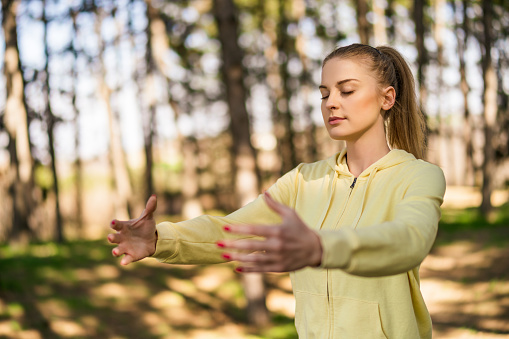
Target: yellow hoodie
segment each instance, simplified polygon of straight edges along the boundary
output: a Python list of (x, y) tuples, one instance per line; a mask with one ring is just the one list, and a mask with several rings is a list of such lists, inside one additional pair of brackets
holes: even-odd
[[(398, 339), (431, 338), (431, 320), (419, 288), (419, 265), (429, 252), (435, 239), (445, 187), (443, 172), (436, 166), (421, 160), (402, 150), (393, 150), (366, 169), (356, 178), (349, 172), (346, 163), (346, 149), (330, 158), (310, 164), (302, 164), (279, 179), (268, 191), (274, 199), (295, 209), (304, 222), (319, 235), (323, 249), (322, 265), (318, 268), (304, 268), (290, 274), (296, 302), (295, 322), (300, 339), (344, 339), (383, 338)], [(157, 225), (158, 240), (154, 257), (162, 262), (180, 264), (202, 264), (223, 262), (221, 249), (216, 246), (217, 241), (234, 236), (223, 231), (222, 226), (226, 224), (274, 224), (280, 222), (279, 216), (271, 211), (261, 196), (253, 202), (225, 217), (204, 216), (178, 223), (163, 222)]]

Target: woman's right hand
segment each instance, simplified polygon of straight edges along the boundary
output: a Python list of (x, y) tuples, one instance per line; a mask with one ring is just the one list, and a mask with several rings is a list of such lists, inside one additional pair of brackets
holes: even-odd
[(112, 220), (110, 227), (118, 232), (113, 234), (109, 234), (107, 238), (110, 243), (119, 245), (112, 250), (112, 254), (117, 257), (124, 255), (121, 261), (121, 265), (126, 265), (132, 262), (140, 260), (155, 253), (157, 239), (156, 224), (153, 215), (157, 207), (157, 198), (153, 194), (148, 200), (145, 208), (139, 218), (126, 221)]

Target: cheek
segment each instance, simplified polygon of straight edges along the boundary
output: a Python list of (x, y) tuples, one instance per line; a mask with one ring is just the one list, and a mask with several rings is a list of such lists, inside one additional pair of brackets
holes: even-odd
[(367, 93), (367, 94), (363, 96), (360, 100), (357, 101), (357, 108), (360, 109), (367, 111), (371, 111), (373, 110), (379, 112), (379, 110), (381, 106), (379, 103), (379, 97), (375, 94), (377, 93)]

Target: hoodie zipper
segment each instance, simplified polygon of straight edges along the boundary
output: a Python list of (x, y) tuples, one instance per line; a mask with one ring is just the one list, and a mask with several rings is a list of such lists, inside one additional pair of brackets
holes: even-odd
[[(327, 298), (329, 310), (328, 314), (329, 320), (329, 333), (328, 337), (329, 339), (333, 339), (333, 332), (332, 330), (333, 326), (333, 322), (334, 314), (333, 316), (334, 308), (332, 302), (331, 294), (332, 294), (331, 288), (332, 286), (332, 279), (329, 268), (326, 270), (327, 276)], [(345, 207), (342, 212), (338, 221), (341, 220), (342, 217), (352, 193), (354, 188), (357, 181), (357, 177), (354, 177), (352, 184), (350, 186), (350, 190), (349, 194), (347, 198), (347, 202), (345, 203)]]
[(350, 187), (352, 189), (352, 191), (355, 186), (357, 179), (357, 177), (355, 177)]

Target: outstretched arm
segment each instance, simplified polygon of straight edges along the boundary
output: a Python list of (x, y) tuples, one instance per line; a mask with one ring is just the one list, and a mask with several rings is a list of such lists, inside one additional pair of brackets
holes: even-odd
[(113, 220), (110, 227), (118, 232), (113, 234), (109, 234), (107, 238), (110, 243), (119, 245), (112, 250), (112, 254), (117, 257), (124, 255), (121, 261), (121, 265), (126, 265), (132, 262), (140, 260), (155, 253), (157, 239), (156, 226), (153, 214), (157, 207), (157, 198), (153, 194), (148, 200), (145, 208), (139, 218), (126, 221)]
[(322, 258), (322, 246), (318, 235), (306, 225), (292, 208), (276, 202), (268, 193), (264, 195), (265, 201), (269, 207), (281, 217), (283, 223), (276, 225), (229, 225), (224, 227), (226, 231), (236, 234), (252, 235), (264, 237), (263, 240), (250, 239), (234, 240), (224, 240), (218, 243), (218, 246), (227, 248), (228, 252), (223, 254), (224, 259), (238, 261), (240, 266), (235, 269), (239, 272), (285, 272), (294, 271), (309, 266), (319, 266)]

